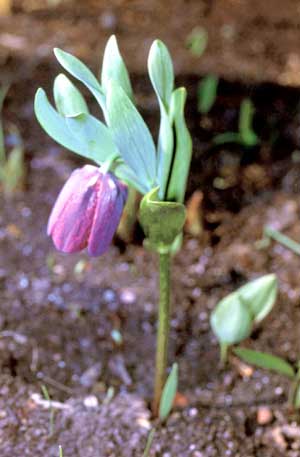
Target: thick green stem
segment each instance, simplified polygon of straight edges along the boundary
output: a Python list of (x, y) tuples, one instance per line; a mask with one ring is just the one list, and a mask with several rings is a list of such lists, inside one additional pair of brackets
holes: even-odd
[(159, 253), (159, 271), (160, 293), (158, 316), (157, 344), (156, 351), (155, 383), (154, 387), (153, 410), (154, 416), (158, 415), (160, 401), (163, 388), (165, 383), (166, 377), (167, 358), (169, 333), (170, 311), (170, 260), (171, 258), (170, 253)]

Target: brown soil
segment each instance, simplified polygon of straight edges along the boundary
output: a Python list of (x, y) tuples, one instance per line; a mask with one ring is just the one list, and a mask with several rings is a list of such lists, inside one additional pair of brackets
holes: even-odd
[[(23, 135), (28, 166), (27, 190), (10, 201), (1, 200), (0, 237), (0, 457), (57, 457), (59, 443), (64, 448), (64, 457), (142, 456), (150, 426), (157, 426), (151, 456), (214, 457), (298, 457), (300, 453), (300, 430), (297, 419), (286, 407), (288, 383), (279, 376), (260, 370), (244, 375), (241, 367), (234, 358), (226, 369), (219, 366), (217, 342), (210, 329), (208, 317), (219, 299), (248, 280), (265, 273), (275, 272), (279, 277), (280, 293), (275, 309), (261, 327), (257, 328), (246, 343), (249, 347), (272, 352), (296, 363), (300, 351), (297, 327), (300, 321), (300, 258), (276, 243), (259, 250), (264, 224), (270, 224), (295, 239), (300, 239), (299, 164), (299, 91), (270, 85), (249, 86), (221, 82), (217, 103), (208, 118), (197, 115), (195, 98), (198, 68), (180, 57), (180, 50), (188, 29), (199, 23), (196, 14), (186, 15), (180, 34), (174, 34), (174, 42), (168, 37), (176, 22), (172, 13), (169, 31), (165, 26), (167, 8), (162, 6), (160, 19), (152, 23), (156, 9), (149, 4), (150, 19), (142, 25), (137, 19), (143, 12), (140, 2), (114, 2), (108, 7), (94, 5), (90, 10), (77, 6), (62, 20), (60, 10), (36, 10), (30, 17), (22, 14), (22, 2), (17, 2), (15, 16), (3, 22), (0, 37), (14, 33), (27, 38), (20, 49), (2, 46), (3, 68), (2, 78), (14, 79), (4, 110), (4, 118), (17, 124)], [(80, 161), (54, 144), (39, 128), (33, 116), (32, 101), (35, 90), (40, 84), (48, 89), (58, 68), (48, 53), (54, 44), (75, 50), (94, 66), (108, 32), (87, 33), (91, 25), (100, 24), (105, 11), (113, 11), (118, 20), (116, 26), (135, 75), (134, 84), (144, 116), (155, 132), (157, 125), (157, 109), (154, 97), (144, 76), (146, 48), (164, 23), (163, 38), (178, 51), (179, 81), (187, 86), (189, 94), (188, 119), (194, 141), (194, 157), (188, 195), (198, 188), (205, 194), (202, 209), (203, 234), (195, 239), (186, 234), (183, 249), (174, 259), (173, 278), (173, 311), (171, 327), (170, 360), (177, 360), (180, 368), (180, 395), (177, 407), (163, 427), (151, 422), (149, 408), (152, 388), (157, 298), (157, 268), (155, 256), (144, 250), (138, 241), (126, 247), (118, 240), (104, 257), (91, 260), (85, 254), (66, 256), (56, 253), (45, 232), (48, 215), (63, 182)], [(250, 149), (233, 146), (211, 148), (211, 140), (216, 133), (235, 129), (241, 99), (250, 95), (256, 105), (255, 129), (261, 139), (260, 146)], [(206, 6), (204, 17), (220, 17), (227, 24), (227, 4), (232, 5), (232, 19), (247, 2), (212, 2), (187, 2), (191, 12)], [(41, 385), (46, 385), (54, 404), (54, 431), (50, 434), (50, 410), (44, 407)], [(233, 52), (231, 65), (222, 67), (225, 75), (239, 77), (244, 73), (236, 67), (244, 59)], [(258, 425), (257, 412), (265, 405), (273, 417), (266, 425)], [(112, 337), (112, 330), (119, 330), (124, 342), (118, 347)], [(124, 26), (138, 22), (143, 29), (136, 40), (134, 30)], [(253, 37), (260, 37), (251, 20), (253, 7), (248, 25)], [(274, 67), (269, 61), (267, 79), (275, 79)], [(271, 8), (267, 20), (276, 23), (275, 8)], [(208, 53), (201, 71), (222, 66), (209, 67)], [(134, 45), (145, 44), (134, 59)], [(215, 178), (222, 178), (225, 188), (216, 187)], [(183, 2), (174, 2), (171, 10), (176, 12)], [(256, 28), (269, 28), (261, 18)], [(288, 2), (285, 11), (292, 11), (292, 2)], [(284, 52), (284, 41), (276, 51)]]

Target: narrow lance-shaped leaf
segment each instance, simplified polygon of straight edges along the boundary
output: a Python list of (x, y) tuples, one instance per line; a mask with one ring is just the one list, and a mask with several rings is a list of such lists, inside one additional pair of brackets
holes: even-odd
[(235, 354), (247, 363), (254, 365), (260, 368), (267, 369), (271, 370), (291, 378), (294, 378), (295, 376), (294, 368), (288, 362), (281, 358), (276, 356), (271, 355), (267, 353), (256, 351), (250, 349), (242, 348), (234, 348), (233, 350)]
[(110, 80), (107, 96), (107, 110), (108, 124), (116, 144), (124, 161), (145, 184), (149, 190), (155, 186), (156, 180), (156, 154), (153, 140), (147, 126), (138, 111), (120, 86), (115, 81)]
[[(34, 107), (36, 116), (40, 124), (50, 137), (66, 148), (84, 157), (94, 161), (100, 165), (105, 161), (110, 154), (115, 154), (115, 148), (112, 144), (110, 149), (108, 146), (107, 136), (103, 135), (104, 129), (99, 126), (100, 122), (95, 119), (92, 122), (94, 126), (96, 122), (101, 132), (98, 137), (99, 141), (101, 135), (101, 142), (96, 147), (94, 142), (90, 143), (82, 137), (74, 135), (72, 128), (72, 122), (68, 122), (68, 119), (63, 116), (56, 111), (49, 102), (46, 94), (43, 89), (39, 89), (36, 94)], [(76, 128), (81, 129), (88, 116), (83, 114), (77, 122), (73, 118), (73, 124), (76, 123)], [(103, 148), (100, 147), (104, 144)]]
[(85, 85), (93, 94), (100, 105), (105, 115), (105, 96), (102, 89), (100, 84), (97, 79), (85, 64), (82, 63), (79, 59), (72, 55), (60, 49), (56, 48), (55, 47), (54, 52), (57, 59), (64, 69), (66, 70)]
[(155, 40), (152, 45), (150, 49), (148, 60), (148, 70), (151, 81), (154, 89), (158, 97), (163, 103), (166, 109), (168, 110), (173, 89), (174, 85), (174, 73), (172, 61), (171, 57), (167, 48), (164, 43), (159, 40)]
[(185, 88), (178, 88), (173, 93), (171, 105), (171, 115), (174, 120), (176, 140), (176, 146), (174, 162), (172, 167), (169, 185), (167, 191), (167, 199), (183, 202), (185, 194), (192, 153), (192, 142), (190, 134), (186, 125), (184, 114), (184, 108), (186, 100), (186, 92)]
[(169, 115), (169, 109), (171, 97), (174, 85), (174, 74), (172, 61), (167, 47), (159, 40), (155, 40), (150, 49), (148, 60), (148, 70), (151, 82), (156, 93), (158, 99), (160, 110), (160, 125), (158, 139), (158, 181), (160, 186), (159, 195), (163, 201), (165, 198), (166, 187), (169, 178), (170, 168), (173, 156), (174, 138), (172, 125), (172, 121)]
[(120, 53), (115, 35), (112, 35), (108, 41), (105, 48), (103, 59), (101, 76), (101, 80), (102, 86), (104, 91), (107, 92), (110, 80), (112, 79), (116, 81), (122, 88), (128, 97), (133, 101), (133, 93), (128, 72), (126, 66), (122, 57)]
[(66, 117), (71, 116), (76, 116), (83, 113), (89, 113), (87, 105), (84, 98), (80, 92), (70, 80), (63, 74), (59, 74), (55, 79), (54, 84), (54, 96), (56, 107), (59, 113)]
[(172, 408), (178, 385), (178, 364), (174, 363), (172, 367), (171, 371), (164, 386), (160, 402), (159, 409), (159, 417), (161, 421), (165, 421), (170, 413)]

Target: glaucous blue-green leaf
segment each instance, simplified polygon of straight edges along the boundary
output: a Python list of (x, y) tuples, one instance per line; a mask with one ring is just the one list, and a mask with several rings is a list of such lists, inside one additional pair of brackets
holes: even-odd
[(90, 147), (88, 143), (78, 140), (78, 137), (74, 136), (69, 128), (66, 118), (57, 112), (49, 102), (46, 94), (43, 89), (39, 89), (36, 94), (34, 107), (36, 116), (40, 124), (50, 137), (66, 148), (84, 157), (95, 161), (96, 163), (101, 164), (102, 162), (99, 157), (99, 152), (95, 153), (95, 149)]
[(123, 181), (130, 186), (134, 187), (137, 190), (142, 194), (148, 193), (147, 192), (147, 188), (143, 182), (138, 175), (136, 175), (132, 169), (126, 164), (122, 161), (123, 162), (117, 162), (114, 169), (114, 173), (119, 179)]
[(211, 109), (215, 102), (217, 94), (217, 89), (219, 80), (217, 76), (211, 74), (206, 76), (202, 79), (198, 85), (197, 96), (197, 103), (198, 111), (202, 114), (207, 114)]
[(103, 58), (101, 77), (101, 81), (103, 90), (107, 93), (109, 81), (112, 79), (116, 81), (122, 88), (128, 97), (133, 101), (133, 94), (129, 76), (126, 66), (122, 57), (119, 51), (117, 40), (115, 36), (116, 35), (112, 35), (107, 42)]
[(174, 135), (172, 126), (172, 122), (170, 117), (166, 110), (164, 105), (160, 102), (160, 113), (161, 115), (157, 149), (158, 165), (157, 176), (158, 174), (158, 182), (160, 187), (159, 192), (159, 196), (161, 200), (166, 200), (166, 192), (167, 184), (169, 179), (170, 169), (172, 162), (173, 157), (174, 139)]
[(115, 81), (110, 80), (107, 95), (107, 121), (115, 142), (124, 161), (144, 183), (149, 190), (156, 185), (156, 153), (154, 143), (148, 128), (141, 116), (129, 98), (124, 91)]
[(89, 111), (86, 103), (84, 98), (80, 92), (70, 80), (63, 74), (59, 74), (55, 79), (53, 88), (55, 104), (57, 109), (59, 113), (66, 117), (71, 116), (76, 116), (82, 113), (88, 113)]
[(159, 408), (159, 417), (161, 421), (165, 421), (169, 415), (171, 411), (174, 401), (175, 396), (177, 391), (178, 383), (178, 364), (174, 363), (172, 367), (171, 371), (164, 386), (161, 397)]
[(170, 179), (167, 192), (167, 200), (177, 201), (182, 203), (184, 199), (192, 154), (192, 142), (190, 134), (186, 125), (184, 113), (184, 108), (186, 100), (186, 92), (185, 88), (178, 88), (173, 92), (171, 101), (170, 114), (174, 122), (176, 139), (176, 146), (174, 162), (172, 167)]
[(90, 152), (91, 157), (98, 162), (103, 163), (115, 159), (120, 155), (114, 142), (110, 131), (104, 124), (90, 114), (83, 113), (76, 116), (67, 118), (66, 120), (69, 130), (74, 137), (83, 148), (86, 147)]
[(236, 293), (231, 293), (220, 301), (212, 313), (210, 321), (213, 331), (221, 343), (232, 344), (238, 343), (246, 338), (251, 334), (253, 323), (252, 317), (246, 305), (242, 303)]
[(167, 110), (169, 106), (172, 93), (174, 85), (174, 73), (172, 61), (171, 57), (167, 48), (161, 40), (155, 40), (152, 45), (150, 49), (148, 60), (148, 70), (151, 82), (156, 93), (158, 97), (162, 102)]
[(239, 347), (240, 348), (234, 348), (233, 351), (237, 356), (247, 363), (254, 365), (260, 368), (271, 370), (291, 378), (294, 378), (295, 376), (294, 368), (288, 362), (281, 358), (267, 353)]
[(55, 47), (54, 52), (57, 59), (64, 69), (77, 79), (83, 83), (93, 94), (105, 113), (105, 96), (100, 84), (97, 79), (85, 64), (84, 64), (77, 58), (69, 53)]
[(269, 274), (261, 277), (255, 280), (249, 282), (245, 285), (238, 289), (238, 293), (242, 301), (248, 306), (251, 313), (253, 317), (255, 322), (257, 323), (264, 319), (266, 315), (270, 312), (275, 302), (277, 294), (278, 288), (278, 282), (275, 274)]
[(148, 70), (151, 82), (156, 93), (158, 99), (160, 110), (160, 124), (157, 149), (158, 153), (158, 181), (160, 186), (159, 195), (163, 201), (165, 198), (166, 187), (169, 177), (171, 162), (172, 164), (173, 152), (174, 138), (171, 120), (169, 116), (169, 107), (174, 85), (174, 73), (172, 61), (168, 50), (164, 43), (159, 40), (155, 40), (150, 49), (148, 60)]

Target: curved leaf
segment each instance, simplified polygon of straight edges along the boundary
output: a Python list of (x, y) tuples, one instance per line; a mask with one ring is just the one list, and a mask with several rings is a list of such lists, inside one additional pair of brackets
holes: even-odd
[(148, 128), (138, 111), (123, 90), (115, 81), (110, 80), (107, 95), (107, 110), (108, 124), (110, 128), (115, 142), (125, 163), (132, 169), (137, 176), (139, 176), (149, 191), (156, 183), (156, 155), (154, 143)]
[(175, 396), (177, 391), (178, 383), (178, 364), (174, 363), (171, 370), (163, 389), (159, 407), (159, 417), (161, 421), (165, 421), (170, 413), (173, 405)]
[(69, 53), (55, 47), (54, 52), (57, 59), (64, 69), (66, 70), (85, 85), (93, 94), (100, 105), (103, 111), (105, 112), (105, 96), (102, 89), (100, 84), (97, 79), (85, 64), (84, 64), (77, 58)]
[(111, 79), (115, 80), (122, 88), (128, 97), (133, 101), (133, 94), (129, 76), (128, 72), (123, 59), (120, 53), (115, 35), (112, 35), (109, 39), (106, 45), (104, 53), (102, 66), (101, 79), (102, 86), (105, 92), (107, 92), (109, 83)]
[(284, 375), (293, 379), (295, 376), (294, 368), (288, 362), (281, 358), (267, 353), (262, 352), (244, 348), (234, 348), (233, 351), (237, 356), (247, 363), (254, 365), (260, 368), (271, 370)]
[(54, 96), (56, 107), (59, 113), (66, 117), (70, 116), (74, 116), (78, 115), (82, 113), (89, 113), (87, 105), (84, 98), (80, 92), (70, 80), (63, 74), (59, 74), (55, 79), (54, 84)]
[(245, 285), (238, 289), (238, 293), (242, 301), (249, 307), (250, 311), (253, 316), (256, 323), (258, 323), (263, 320), (266, 316), (272, 309), (276, 299), (278, 288), (278, 284), (277, 280), (276, 275), (272, 274), (268, 274), (249, 282)]

